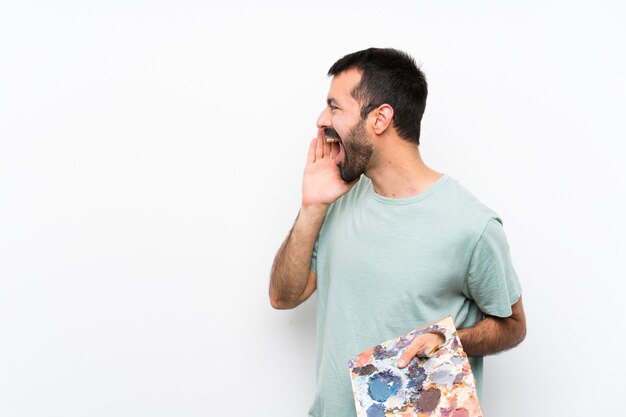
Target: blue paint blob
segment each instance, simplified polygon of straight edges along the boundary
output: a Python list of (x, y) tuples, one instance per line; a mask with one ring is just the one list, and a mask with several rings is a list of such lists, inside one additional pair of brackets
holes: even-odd
[(415, 366), (410, 366), (407, 375), (409, 382), (406, 388), (414, 388), (421, 389), (423, 384), (427, 377), (426, 372), (424, 368), (417, 365), (413, 365)]
[(401, 379), (388, 370), (372, 375), (368, 382), (368, 395), (374, 400), (381, 403), (385, 401), (390, 397), (394, 395), (398, 392), (402, 385)]
[(381, 404), (373, 404), (367, 409), (366, 414), (367, 412), (367, 417), (385, 417), (385, 410), (383, 405)]

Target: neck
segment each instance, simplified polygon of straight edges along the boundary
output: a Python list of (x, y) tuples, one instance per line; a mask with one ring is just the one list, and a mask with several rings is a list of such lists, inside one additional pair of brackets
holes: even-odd
[(390, 198), (406, 198), (418, 195), (430, 187), (443, 175), (427, 166), (422, 160), (418, 146), (400, 138), (394, 138), (390, 146), (382, 147), (365, 173), (372, 181), (375, 193)]

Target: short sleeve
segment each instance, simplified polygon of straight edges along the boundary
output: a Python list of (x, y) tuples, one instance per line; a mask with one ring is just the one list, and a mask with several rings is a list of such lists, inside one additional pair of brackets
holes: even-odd
[(467, 271), (464, 292), (465, 296), (474, 301), (482, 312), (486, 314), (501, 317), (509, 317), (512, 313), (511, 306), (517, 302), (521, 295), (521, 287), (511, 259), (509, 246), (503, 229), (501, 220), (497, 218), (491, 218), (487, 224), (473, 251)]

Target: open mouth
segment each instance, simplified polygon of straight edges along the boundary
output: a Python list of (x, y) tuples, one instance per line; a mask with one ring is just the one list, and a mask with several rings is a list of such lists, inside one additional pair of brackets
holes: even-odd
[(334, 129), (330, 128), (325, 128), (323, 134), (324, 132), (324, 137), (327, 143), (340, 143), (340, 139), (339, 135)]

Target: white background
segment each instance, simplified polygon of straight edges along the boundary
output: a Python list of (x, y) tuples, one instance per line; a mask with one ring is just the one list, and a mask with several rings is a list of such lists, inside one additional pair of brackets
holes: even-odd
[(529, 333), (521, 347), (486, 360), (484, 407), (487, 417), (620, 415), (624, 379), (622, 297), (626, 266), (624, 252), (626, 177), (624, 154), (626, 99), (626, 7), (622, 1), (562, 1), (488, 2), (484, 1), (232, 2), (228, 5), (201, 1), (1, 1), (0, 6), (0, 416), (305, 416), (314, 394), (314, 297), (295, 311), (273, 311), (266, 296), (272, 258), (298, 212), (302, 167), (317, 115), (323, 108), (329, 82), (325, 75), (329, 65), (345, 54), (372, 46), (402, 48), (417, 58), (428, 78), (430, 93), (423, 125), (421, 153), (429, 165), (456, 178), (502, 217), (523, 288)]

